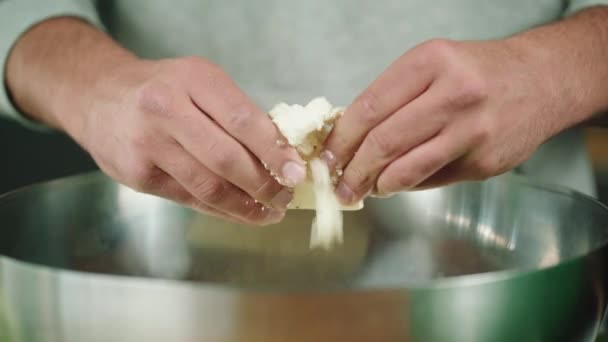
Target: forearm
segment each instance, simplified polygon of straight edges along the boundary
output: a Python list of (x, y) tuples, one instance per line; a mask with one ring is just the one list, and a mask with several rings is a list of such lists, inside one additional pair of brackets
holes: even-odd
[(137, 58), (116, 43), (109, 37), (95, 28), (80, 20), (68, 17), (51, 19), (37, 25), (24, 34), (16, 43), (8, 59), (6, 67), (6, 83), (15, 105), (26, 115), (52, 127), (70, 132), (83, 124), (80, 113), (87, 108), (91, 90), (101, 78), (119, 65), (133, 60)]
[(562, 115), (556, 123), (556, 129), (560, 130), (580, 123), (591, 118), (595, 114), (608, 111), (608, 7), (602, 6), (585, 10), (571, 17), (552, 24), (536, 28), (512, 37), (508, 41), (519, 48), (521, 53), (520, 57), (532, 63), (534, 71), (540, 82), (549, 86), (556, 105), (563, 106), (559, 112), (568, 112), (567, 116)]

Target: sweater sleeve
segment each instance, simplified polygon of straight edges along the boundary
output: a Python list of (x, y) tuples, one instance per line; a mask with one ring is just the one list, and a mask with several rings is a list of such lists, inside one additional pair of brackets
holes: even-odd
[(580, 11), (593, 6), (604, 5), (608, 5), (608, 0), (568, 0), (564, 15), (567, 16), (574, 14)]
[(6, 62), (13, 46), (23, 33), (35, 25), (49, 18), (64, 16), (76, 17), (86, 21), (102, 30), (102, 24), (97, 13), (94, 0), (0, 0), (0, 45), (0, 78), (2, 82), (0, 89), (0, 117), (6, 117), (14, 119), (31, 128), (45, 130), (46, 126), (28, 119), (19, 112), (12, 102), (5, 81)]

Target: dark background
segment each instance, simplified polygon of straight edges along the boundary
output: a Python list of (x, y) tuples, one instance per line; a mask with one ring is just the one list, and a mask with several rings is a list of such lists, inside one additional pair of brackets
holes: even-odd
[(58, 133), (40, 133), (24, 127), (17, 123), (6, 119), (0, 119), (0, 194), (29, 184), (73, 174), (95, 170), (96, 166), (89, 156), (66, 136)]

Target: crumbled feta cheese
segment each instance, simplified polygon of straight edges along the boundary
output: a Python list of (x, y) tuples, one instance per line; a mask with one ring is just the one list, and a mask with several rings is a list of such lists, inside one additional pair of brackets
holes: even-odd
[(320, 246), (328, 248), (334, 243), (342, 241), (342, 210), (357, 210), (363, 208), (363, 201), (350, 206), (341, 206), (333, 190), (334, 183), (327, 165), (318, 158), (325, 140), (333, 127), (333, 123), (344, 111), (344, 107), (333, 107), (323, 96), (312, 100), (306, 106), (278, 103), (269, 113), (273, 121), (290, 145), (294, 146), (304, 160), (308, 162), (308, 179), (294, 188), (294, 199), (288, 208), (293, 209), (315, 209), (317, 216), (312, 226), (311, 247)]

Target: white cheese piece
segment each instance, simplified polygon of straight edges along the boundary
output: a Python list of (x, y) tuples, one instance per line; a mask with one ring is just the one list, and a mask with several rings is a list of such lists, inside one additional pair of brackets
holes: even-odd
[(308, 164), (308, 179), (294, 188), (294, 198), (288, 209), (315, 209), (317, 216), (312, 226), (311, 239), (311, 247), (320, 246), (326, 248), (342, 241), (342, 210), (359, 210), (364, 206), (362, 201), (350, 206), (342, 206), (334, 193), (334, 185), (327, 165), (318, 158), (325, 140), (333, 127), (334, 121), (340, 116), (344, 109), (343, 107), (333, 107), (323, 96), (312, 100), (306, 106), (278, 103), (269, 113), (273, 121), (290, 145), (294, 146), (301, 156)]
[(312, 99), (306, 106), (297, 105), (290, 105), (283, 103), (277, 104), (269, 113), (273, 121), (287, 140), (289, 144), (295, 147), (302, 156), (306, 159), (317, 152), (331, 129), (331, 124), (339, 115), (343, 109), (339, 107), (334, 108), (324, 97)]

